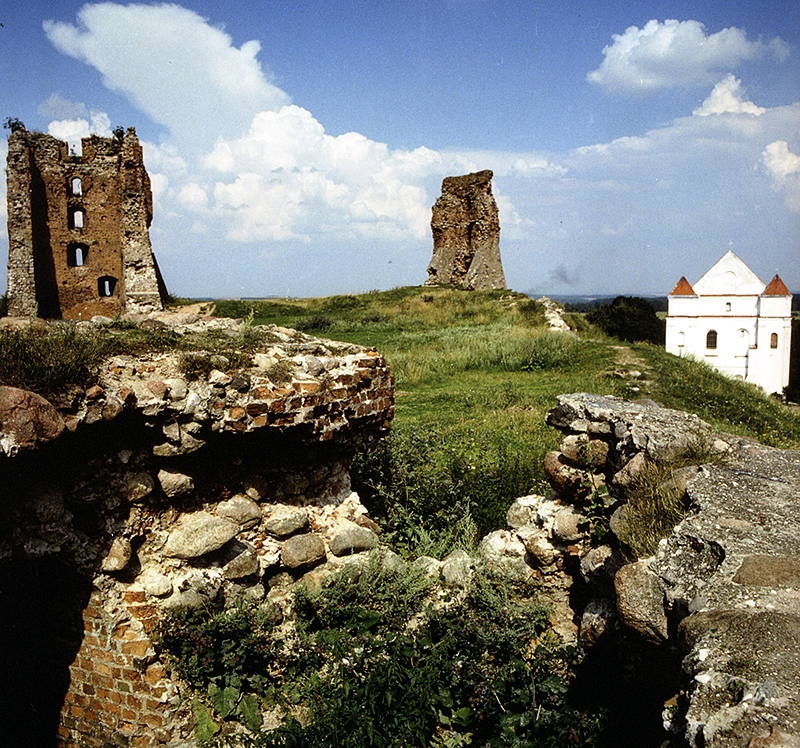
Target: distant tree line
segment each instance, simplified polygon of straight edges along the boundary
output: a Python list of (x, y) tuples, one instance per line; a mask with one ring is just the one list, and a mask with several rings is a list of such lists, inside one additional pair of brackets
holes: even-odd
[(632, 342), (643, 341), (661, 345), (665, 344), (665, 333), (666, 325), (665, 320), (659, 318), (652, 303), (645, 299), (638, 297), (617, 296), (611, 303), (603, 303), (587, 313), (587, 320), (609, 335), (625, 341)]
[[(587, 314), (604, 305), (608, 305), (613, 302), (614, 297), (610, 296), (606, 297), (597, 297), (590, 299), (585, 299), (573, 297), (564, 297), (554, 296), (553, 299), (563, 304), (567, 312), (582, 313)], [(653, 307), (656, 312), (667, 312), (668, 308), (668, 297), (649, 297), (645, 300)]]

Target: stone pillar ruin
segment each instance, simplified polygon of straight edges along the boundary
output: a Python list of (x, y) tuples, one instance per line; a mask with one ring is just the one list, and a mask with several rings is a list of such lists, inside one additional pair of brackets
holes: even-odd
[(108, 139), (94, 135), (82, 139), (82, 155), (70, 154), (68, 144), (46, 134), (29, 131), (20, 125), (14, 128), (8, 142), (7, 171), (8, 232), (9, 238), (8, 283), (9, 315), (90, 320), (94, 315), (113, 316), (128, 312), (145, 313), (162, 310), (166, 291), (150, 245), (149, 228), (152, 217), (152, 195), (140, 145), (133, 127)]
[(497, 206), (491, 191), (492, 170), (485, 170), (461, 176), (445, 178), (442, 185), (442, 193), (433, 207), (431, 225), (434, 243), (433, 256), (428, 268), (429, 276), (424, 285), (455, 285), (470, 290), (506, 289), (506, 285), (500, 256), (499, 243), (500, 226)]

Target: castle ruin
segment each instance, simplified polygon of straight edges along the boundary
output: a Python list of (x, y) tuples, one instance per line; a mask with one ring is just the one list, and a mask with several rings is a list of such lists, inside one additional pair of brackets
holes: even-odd
[(82, 139), (82, 155), (73, 155), (66, 143), (46, 134), (30, 132), (18, 123), (8, 140), (7, 183), (9, 253), (8, 268), (8, 312), (10, 316), (38, 316), (47, 318), (88, 319), (98, 315), (113, 317), (127, 312), (146, 313), (161, 310), (167, 293), (151, 248), (148, 230), (152, 219), (152, 192), (135, 129), (117, 130), (111, 139), (94, 135)]
[(442, 193), (433, 207), (431, 225), (434, 243), (433, 256), (428, 268), (429, 276), (424, 285), (455, 285), (470, 290), (506, 289), (506, 285), (500, 256), (499, 243), (500, 226), (497, 206), (491, 191), (492, 170), (484, 170), (479, 172), (443, 179)]

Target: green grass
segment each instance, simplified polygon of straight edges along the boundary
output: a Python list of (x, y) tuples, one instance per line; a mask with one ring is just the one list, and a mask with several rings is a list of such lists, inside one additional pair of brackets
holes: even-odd
[[(301, 300), (221, 302), (215, 313), (253, 315), (255, 322), (298, 325), (323, 336), (377, 347), (385, 355), (396, 378), (396, 412), (393, 435), (372, 454), (355, 460), (353, 482), (397, 549), (409, 556), (424, 545), (448, 548), (448, 530), (469, 516), (481, 534), (504, 525), (505, 511), (516, 496), (550, 492), (541, 467), (545, 451), (556, 448), (561, 435), (545, 424), (544, 418), (559, 394), (579, 391), (633, 397), (649, 396), (664, 406), (694, 412), (721, 430), (750, 436), (781, 447), (800, 447), (800, 418), (747, 384), (731, 381), (702, 364), (673, 357), (658, 347), (644, 344), (624, 344), (593, 327), (582, 314), (567, 315), (578, 336), (547, 332), (540, 305), (512, 292), (469, 292), (451, 288), (404, 287), (384, 292)], [(631, 382), (613, 375), (620, 345), (625, 345), (649, 367), (649, 382), (635, 392)]]
[(800, 448), (800, 417), (774, 398), (768, 396), (751, 384), (724, 376), (705, 363), (673, 356), (656, 346), (641, 345), (634, 347), (649, 363), (656, 375), (658, 401), (661, 405), (694, 413), (725, 432), (754, 437), (766, 444), (784, 448)]

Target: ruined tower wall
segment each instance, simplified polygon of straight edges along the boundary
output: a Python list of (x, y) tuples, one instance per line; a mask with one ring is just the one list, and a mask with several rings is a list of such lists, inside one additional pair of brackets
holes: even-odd
[(124, 303), (126, 311), (145, 313), (161, 307), (160, 280), (152, 251), (148, 230), (153, 216), (152, 194), (149, 176), (143, 166), (142, 149), (132, 129), (129, 129), (123, 140), (120, 179), (122, 190), (121, 232), (123, 249)]
[(434, 243), (433, 256), (428, 269), (429, 276), (424, 285), (457, 285), (470, 290), (485, 290), (506, 287), (500, 255), (499, 242), (500, 225), (497, 206), (491, 191), (492, 170), (485, 170), (480, 172), (443, 179), (442, 193), (433, 207), (431, 225)]
[(69, 155), (67, 144), (45, 134), (33, 134), (19, 128), (9, 138), (8, 167), (9, 239), (9, 313), (23, 317), (38, 312), (39, 316), (87, 319), (97, 315), (112, 316), (126, 312), (160, 311), (162, 304), (148, 232), (152, 211), (152, 197), (140, 146), (132, 127), (123, 137), (103, 138), (96, 136), (82, 139), (82, 156)]
[(8, 270), (8, 311), (11, 316), (29, 316), (35, 312), (36, 306), (35, 274), (34, 270), (31, 173), (31, 155), (20, 133), (12, 133), (9, 142), (7, 161), (7, 172), (8, 178), (7, 201), (9, 249)]

